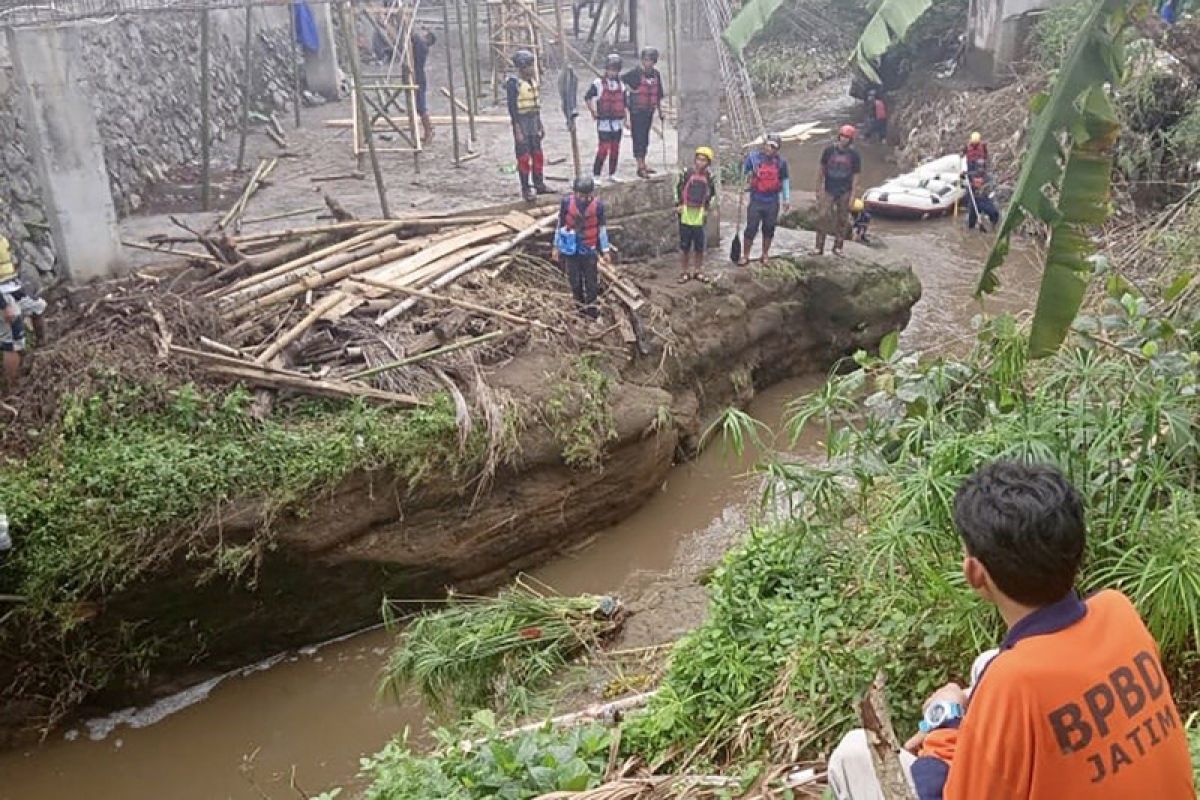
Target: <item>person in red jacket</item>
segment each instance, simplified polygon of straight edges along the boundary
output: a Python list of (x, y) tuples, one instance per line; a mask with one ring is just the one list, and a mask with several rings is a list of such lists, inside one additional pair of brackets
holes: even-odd
[[(951, 682), (934, 693), (924, 705), (924, 719), (900, 756), (908, 777), (920, 800), (1096, 800), (1193, 800), (1195, 796), (1187, 738), (1154, 640), (1127, 597), (1109, 589), (1083, 600), (1073, 589), (1086, 544), (1083, 503), (1077, 491), (1055, 467), (999, 461), (983, 467), (965, 481), (955, 496), (954, 522), (964, 545), (963, 574), (974, 592), (997, 607), (1008, 628), (998, 653), (986, 663), (968, 691)], [(829, 763), (830, 787), (838, 800), (882, 798), (863, 731), (854, 731), (834, 750)]]
[(966, 162), (966, 169), (968, 173), (989, 171), (989, 151), (987, 143), (983, 139), (982, 134), (976, 131), (970, 134), (968, 141), (962, 152)]
[(597, 125), (598, 145), (593, 167), (593, 178), (600, 178), (604, 164), (607, 159), (609, 178), (616, 174), (624, 125), (628, 116), (627, 89), (620, 76), (622, 57), (615, 53), (607, 56), (604, 76), (596, 79), (584, 94), (584, 100)]
[(656, 172), (646, 164), (649, 147), (650, 135), (655, 114), (662, 120), (661, 104), (664, 97), (664, 85), (662, 75), (656, 66), (659, 59), (659, 51), (653, 47), (646, 47), (641, 50), (639, 66), (625, 73), (621, 78), (629, 87), (630, 123), (634, 157), (638, 165), (638, 177), (649, 177)]

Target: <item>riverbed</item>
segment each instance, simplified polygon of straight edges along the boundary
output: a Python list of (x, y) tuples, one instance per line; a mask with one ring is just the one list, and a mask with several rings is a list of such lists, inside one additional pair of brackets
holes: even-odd
[[(175, 800), (241, 800), (301, 797), (292, 786), (307, 794), (352, 781), (360, 756), (373, 752), (404, 727), (420, 728), (425, 713), (414, 700), (401, 705), (375, 697), (378, 674), (392, 637), (376, 630), (291, 653), (193, 688), (149, 708), (124, 711), (56, 733), (42, 745), (0, 755), (0, 800), (171, 798)], [(739, 460), (712, 446), (693, 461), (675, 468), (651, 501), (621, 523), (596, 535), (589, 544), (535, 571), (534, 576), (563, 593), (617, 593), (636, 611), (625, 637), (631, 647), (671, 641), (703, 619), (705, 595), (695, 579), (737, 540), (755, 514), (760, 482), (752, 473), (753, 454)], [(972, 294), (992, 237), (967, 231), (963, 217), (910, 224), (877, 219), (871, 229), (881, 251), (912, 263), (925, 291), (901, 340), (911, 350), (961, 349), (970, 343), (972, 319), (982, 311)], [(1033, 307), (1038, 271), (1033, 248), (1016, 246), (1003, 275), (1006, 287), (986, 305), (988, 311), (1020, 311)], [(788, 400), (819, 385), (823, 375), (788, 380), (757, 395), (748, 410), (759, 419), (776, 428)], [(787, 147), (794, 187), (808, 189), (824, 139)], [(864, 187), (895, 173), (884, 146), (864, 145)], [(801, 443), (800, 454), (815, 453), (816, 441)], [(711, 267), (728, 269), (714, 251)]]

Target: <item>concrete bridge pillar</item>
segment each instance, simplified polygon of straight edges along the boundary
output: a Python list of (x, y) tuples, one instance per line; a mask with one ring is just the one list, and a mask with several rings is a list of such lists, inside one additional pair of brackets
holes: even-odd
[[(724, 84), (720, 72), (719, 61), (712, 49), (720, 44), (714, 42), (701, 0), (676, 0), (678, 26), (677, 37), (678, 47), (676, 72), (677, 78), (678, 116), (677, 131), (678, 137), (677, 158), (681, 169), (691, 165), (695, 148), (705, 144), (717, 150), (721, 98)], [(711, 244), (719, 240), (719, 210), (715, 202), (708, 218), (708, 238)], [(662, 0), (650, 0), (642, 9), (654, 4), (665, 5)], [(720, 163), (712, 165), (714, 170), (719, 175)]]
[(967, 42), (965, 61), (968, 71), (976, 77), (988, 83), (1002, 83), (1013, 64), (1026, 55), (1026, 44), (1037, 15), (1068, 0), (970, 0), (968, 15)]
[(77, 28), (71, 24), (40, 28), (9, 28), (7, 38), (28, 132), (28, 140), (55, 249), (65, 277), (77, 281), (106, 278), (120, 274), (124, 267), (115, 207), (111, 194), (103, 147), (91, 96), (90, 77), (79, 56), (81, 50)]
[(331, 101), (339, 100), (339, 78), (336, 37), (330, 2), (308, 3), (314, 18), (319, 39), (319, 49), (315, 52), (304, 51), (304, 64), (306, 84), (309, 90)]

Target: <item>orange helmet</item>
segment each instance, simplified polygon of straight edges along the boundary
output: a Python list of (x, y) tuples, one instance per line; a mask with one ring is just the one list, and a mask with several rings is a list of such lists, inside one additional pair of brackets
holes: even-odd
[(842, 126), (839, 130), (839, 136), (843, 136), (846, 137), (852, 141), (856, 138), (857, 133), (856, 126), (848, 124)]

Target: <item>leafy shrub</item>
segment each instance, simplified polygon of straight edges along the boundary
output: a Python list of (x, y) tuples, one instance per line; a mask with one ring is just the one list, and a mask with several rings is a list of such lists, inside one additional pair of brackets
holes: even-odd
[(1031, 40), (1031, 54), (1038, 65), (1047, 70), (1057, 69), (1064, 59), (1078, 31), (1079, 21), (1085, 14), (1091, 4), (1090, 0), (1072, 0), (1070, 2), (1053, 6), (1041, 13), (1034, 28)]
[(557, 377), (557, 388), (547, 403), (545, 411), (547, 420), (560, 446), (564, 461), (570, 466), (578, 468), (600, 468), (607, 445), (618, 437), (611, 405), (612, 379), (597, 356), (593, 354), (585, 354), (578, 357), (564, 373)]

